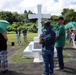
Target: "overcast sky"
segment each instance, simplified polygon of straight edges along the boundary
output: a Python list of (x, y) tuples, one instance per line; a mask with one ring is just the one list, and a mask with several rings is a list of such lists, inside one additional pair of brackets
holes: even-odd
[(17, 11), (19, 13), (23, 13), (25, 9), (26, 10), (30, 10), (34, 13), (37, 13), (37, 5), (40, 4), (42, 5), (42, 13), (47, 13), (45, 14), (50, 13), (52, 15), (60, 15), (61, 11), (62, 13), (63, 8), (69, 8), (70, 9), (71, 8), (75, 10), (76, 12), (76, 0), (0, 0), (0, 11), (11, 11), (12, 12)]

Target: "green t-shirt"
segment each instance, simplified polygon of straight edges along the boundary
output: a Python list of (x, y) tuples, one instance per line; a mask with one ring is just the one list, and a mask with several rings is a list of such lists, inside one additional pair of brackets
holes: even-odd
[(56, 32), (56, 35), (58, 38), (55, 44), (56, 47), (64, 47), (65, 45), (65, 28), (62, 24), (62, 26), (59, 26)]
[(44, 27), (42, 27), (42, 33), (44, 31)]

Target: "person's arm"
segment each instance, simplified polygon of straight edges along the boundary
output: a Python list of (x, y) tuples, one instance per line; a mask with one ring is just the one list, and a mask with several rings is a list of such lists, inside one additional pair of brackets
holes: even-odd
[(43, 34), (41, 34), (39, 40), (39, 44), (43, 44), (43, 38), (42, 40)]
[(56, 42), (59, 38), (60, 36), (61, 38), (63, 31), (64, 31), (62, 27), (60, 28), (59, 29), (56, 33)]
[(4, 37), (7, 42), (8, 40), (8, 38), (6, 32), (3, 32), (2, 34)]
[(59, 37), (59, 29), (56, 33), (56, 37), (55, 41), (57, 41)]

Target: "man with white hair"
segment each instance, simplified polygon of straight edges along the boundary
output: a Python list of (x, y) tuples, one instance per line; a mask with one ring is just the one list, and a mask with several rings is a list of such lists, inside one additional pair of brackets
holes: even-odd
[(56, 41), (55, 46), (57, 50), (57, 54), (59, 63), (59, 69), (62, 70), (64, 69), (64, 65), (63, 54), (63, 48), (65, 45), (65, 28), (63, 24), (64, 22), (64, 18), (63, 17), (60, 17), (57, 19), (57, 23), (59, 27), (57, 28), (56, 35)]

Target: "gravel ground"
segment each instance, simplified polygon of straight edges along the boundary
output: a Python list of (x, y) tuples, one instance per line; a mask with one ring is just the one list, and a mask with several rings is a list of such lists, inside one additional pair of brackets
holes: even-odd
[[(11, 62), (11, 64), (9, 61), (9, 71), (5, 74), (4, 74), (0, 72), (0, 75), (42, 75), (43, 71), (43, 63), (15, 63)], [(55, 75), (76, 75), (76, 59), (75, 61), (76, 55), (76, 50), (72, 48), (67, 48), (63, 49), (72, 57), (72, 60), (71, 61), (65, 62), (65, 67), (64, 71), (59, 71), (55, 70)], [(13, 48), (10, 47), (8, 50), (10, 50), (8, 52), (8, 56), (11, 57), (15, 52), (19, 50), (20, 49), (15, 48), (17, 49)], [(55, 66), (55, 68), (56, 68), (56, 67)]]

